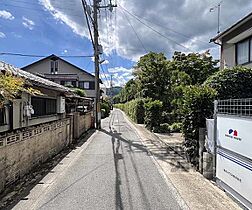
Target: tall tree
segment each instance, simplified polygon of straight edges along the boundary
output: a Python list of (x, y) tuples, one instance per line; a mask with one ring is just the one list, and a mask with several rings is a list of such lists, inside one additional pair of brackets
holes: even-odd
[(139, 87), (142, 92), (142, 96), (146, 98), (151, 98), (154, 100), (159, 100), (163, 102), (165, 106), (169, 104), (171, 95), (171, 79), (170, 81), (171, 73), (168, 67), (169, 62), (166, 58), (163, 53), (157, 53), (151, 52), (141, 57), (137, 64), (135, 68), (134, 74), (139, 82)]
[(175, 52), (173, 58), (172, 65), (172, 69), (184, 72), (189, 75), (189, 76), (191, 80), (191, 85), (198, 85), (203, 84), (206, 79), (210, 76), (214, 74), (218, 69), (216, 66), (218, 62), (218, 61), (213, 59), (208, 50), (204, 53), (190, 53), (186, 55), (186, 54), (179, 52)]

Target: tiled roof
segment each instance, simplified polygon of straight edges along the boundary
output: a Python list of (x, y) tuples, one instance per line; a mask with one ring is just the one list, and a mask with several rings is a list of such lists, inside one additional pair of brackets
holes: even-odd
[(12, 65), (0, 61), (0, 72), (5, 71), (11, 73), (12, 75), (21, 77), (31, 82), (33, 85), (46, 88), (51, 89), (62, 92), (67, 93), (68, 93), (71, 95), (75, 95), (72, 91), (72, 90), (68, 88), (56, 83), (51, 81), (35, 75), (17, 68)]

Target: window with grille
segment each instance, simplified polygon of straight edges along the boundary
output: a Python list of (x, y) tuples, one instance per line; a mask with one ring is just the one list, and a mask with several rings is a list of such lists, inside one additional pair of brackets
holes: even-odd
[(31, 99), (31, 103), (33, 107), (34, 111), (33, 117), (34, 116), (40, 116), (56, 114), (57, 112), (57, 100), (55, 99), (44, 98), (36, 97), (32, 97)]
[(3, 125), (7, 124), (6, 123), (6, 119), (4, 118), (6, 118), (5, 113), (5, 108), (0, 108), (0, 126)]

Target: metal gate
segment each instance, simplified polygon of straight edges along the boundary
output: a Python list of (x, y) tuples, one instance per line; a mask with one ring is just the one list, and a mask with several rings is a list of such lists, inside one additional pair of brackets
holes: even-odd
[(215, 133), (216, 145), (215, 149), (216, 155), (216, 176), (217, 182), (220, 186), (231, 194), (245, 206), (250, 209), (252, 209), (252, 99), (232, 99), (228, 100), (221, 100), (216, 103), (215, 108)]

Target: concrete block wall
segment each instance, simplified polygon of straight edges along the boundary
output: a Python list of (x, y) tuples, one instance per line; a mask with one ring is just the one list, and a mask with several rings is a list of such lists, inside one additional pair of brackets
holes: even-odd
[(91, 117), (91, 115), (92, 117), (91, 112), (85, 113), (84, 115), (80, 115), (80, 113), (76, 112), (78, 113), (74, 113), (74, 126), (73, 126), (74, 128), (73, 135), (75, 139), (77, 139), (85, 132), (91, 128), (92, 121)]
[(60, 120), (54, 122), (42, 124), (38, 126), (30, 127), (25, 130), (18, 130), (14, 132), (6, 134), (0, 138), (0, 192), (5, 189), (5, 187), (14, 182), (24, 175), (28, 173), (33, 167), (38, 165), (59, 152), (71, 142), (71, 130), (70, 126), (71, 118)]
[(80, 116), (79, 130), (82, 132), (80, 133), (82, 133), (88, 130), (89, 128), (90, 130), (91, 124), (91, 112), (88, 112), (90, 113), (86, 113), (85, 115)]

